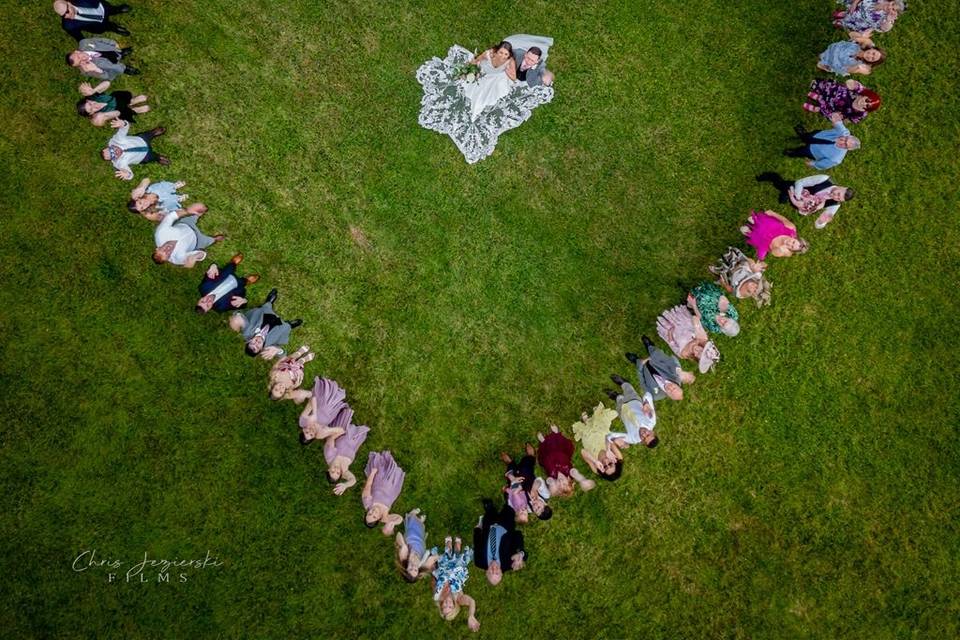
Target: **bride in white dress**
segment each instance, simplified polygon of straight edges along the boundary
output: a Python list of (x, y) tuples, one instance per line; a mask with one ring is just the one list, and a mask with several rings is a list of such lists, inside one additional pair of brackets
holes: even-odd
[[(444, 58), (435, 57), (425, 62), (418, 70), (416, 76), (424, 90), (418, 122), (425, 128), (450, 136), (468, 163), (475, 163), (492, 154), (502, 133), (518, 126), (531, 117), (533, 110), (540, 105), (550, 102), (555, 94), (553, 86), (529, 86), (526, 82), (516, 81), (516, 58), (510, 53), (511, 49), (527, 49), (536, 45), (542, 52), (541, 63), (545, 63), (553, 38), (518, 34), (504, 39), (513, 47), (505, 47), (503, 42), (478, 56), (460, 45), (452, 45)], [(482, 74), (479, 80), (469, 81), (458, 76), (458, 69), (471, 62), (480, 65)]]
[(480, 69), (481, 75), (478, 81), (466, 83), (462, 88), (463, 93), (471, 103), (471, 119), (476, 120), (486, 107), (494, 105), (511, 91), (512, 83), (516, 81), (516, 68), (511, 43), (503, 41), (472, 59), (470, 64), (477, 64)]

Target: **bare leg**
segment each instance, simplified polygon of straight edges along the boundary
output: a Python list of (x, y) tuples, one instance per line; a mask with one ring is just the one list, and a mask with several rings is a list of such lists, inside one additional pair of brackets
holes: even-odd
[(595, 481), (585, 478), (576, 468), (572, 468), (570, 472), (570, 476), (577, 481), (581, 489), (585, 492), (592, 490), (596, 485)]
[(150, 107), (147, 105), (140, 105), (142, 106), (138, 106), (132, 107), (132, 110), (136, 113), (141, 114), (146, 113), (150, 111)]
[(130, 104), (133, 105), (139, 104), (147, 101), (148, 98), (147, 95), (142, 94), (136, 96), (131, 99)]
[(544, 442), (545, 438), (543, 434), (540, 432), (537, 433), (537, 438), (540, 443)]

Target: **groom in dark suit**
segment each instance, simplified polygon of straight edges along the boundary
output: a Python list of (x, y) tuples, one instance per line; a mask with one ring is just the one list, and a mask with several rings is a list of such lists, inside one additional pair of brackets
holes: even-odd
[(522, 533), (516, 529), (515, 512), (508, 504), (504, 504), (499, 513), (491, 500), (483, 499), (484, 513), (474, 530), (474, 562), (477, 567), (485, 569), (488, 581), (495, 586), (500, 583), (504, 571), (518, 571), (523, 568), (526, 558)]
[(516, 74), (518, 80), (527, 82), (530, 88), (542, 85), (551, 85), (553, 81), (553, 73), (545, 69), (545, 65), (542, 59), (542, 52), (539, 47), (533, 46), (526, 50), (517, 48), (513, 49), (513, 54), (517, 68)]
[(64, 30), (78, 41), (83, 39), (83, 32), (98, 35), (108, 32), (113, 32), (125, 36), (130, 35), (129, 31), (111, 20), (112, 16), (130, 11), (130, 6), (126, 4), (114, 6), (104, 0), (56, 0), (53, 5), (55, 11), (61, 18), (61, 25)]

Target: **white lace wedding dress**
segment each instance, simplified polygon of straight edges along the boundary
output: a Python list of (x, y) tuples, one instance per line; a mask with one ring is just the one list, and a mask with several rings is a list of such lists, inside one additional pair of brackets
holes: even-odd
[[(459, 64), (468, 63), (475, 55), (459, 45), (453, 45), (444, 59), (435, 57), (422, 65), (417, 72), (417, 78), (424, 90), (419, 118), (421, 126), (450, 136), (469, 163), (474, 163), (492, 154), (500, 134), (518, 126), (531, 116), (533, 109), (552, 100), (554, 88), (546, 86), (530, 87), (524, 82), (513, 82), (505, 75), (505, 66), (473, 83), (452, 79), (454, 67)], [(486, 61), (484, 69), (485, 74), (493, 67)]]

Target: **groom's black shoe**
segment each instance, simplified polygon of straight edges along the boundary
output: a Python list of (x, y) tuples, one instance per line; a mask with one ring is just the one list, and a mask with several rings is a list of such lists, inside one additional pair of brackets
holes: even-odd
[(278, 291), (276, 288), (272, 288), (265, 300), (265, 303), (271, 304), (275, 302), (278, 296)]
[(803, 124), (798, 124), (793, 127), (795, 134), (796, 132), (797, 137), (801, 138), (808, 134), (807, 130)]
[(301, 319), (295, 319), (289, 322), (291, 329), (297, 328), (303, 324), (303, 320)]
[(623, 378), (617, 374), (613, 374), (609, 377), (614, 383), (621, 386), (625, 384), (626, 384), (627, 381)]
[(606, 388), (602, 391), (613, 401), (616, 402), (617, 398), (618, 398), (619, 394), (611, 389)]
[(655, 346), (653, 342), (650, 338), (645, 335), (642, 336), (642, 341), (645, 346), (649, 352), (651, 348)]
[(120, 54), (121, 52), (121, 57), (125, 57), (130, 55), (133, 51), (133, 47), (126, 47), (121, 49)]
[(113, 32), (119, 35), (124, 36), (129, 36), (130, 34), (129, 30), (124, 27), (117, 25), (115, 25), (112, 29)]
[(629, 353), (625, 353), (625, 356), (628, 361), (633, 364), (636, 365), (639, 360), (639, 356), (637, 354), (628, 352)]

